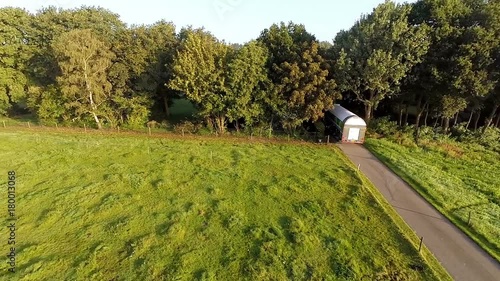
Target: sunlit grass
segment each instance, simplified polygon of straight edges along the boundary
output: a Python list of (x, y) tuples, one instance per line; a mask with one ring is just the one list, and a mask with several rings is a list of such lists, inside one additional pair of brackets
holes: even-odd
[(500, 155), (479, 146), (451, 143), (424, 142), (423, 147), (406, 147), (384, 139), (369, 139), (366, 144), (369, 149), (374, 152), (394, 170), (405, 179), (450, 219), (463, 229), (498, 260), (500, 251)]
[[(410, 280), (435, 280), (433, 273), (380, 205), (363, 184), (357, 173), (333, 147), (292, 144), (233, 143), (229, 141), (175, 140), (92, 135), (31, 132), (4, 132), (0, 133), (0, 171), (16, 170), (18, 177), (18, 228), (17, 238), (18, 260), (16, 278), (20, 280), (293, 280), (349, 280), (399, 274)], [(0, 278), (10, 277), (5, 262), (0, 267)], [(0, 184), (6, 185), (6, 176), (0, 179)]]

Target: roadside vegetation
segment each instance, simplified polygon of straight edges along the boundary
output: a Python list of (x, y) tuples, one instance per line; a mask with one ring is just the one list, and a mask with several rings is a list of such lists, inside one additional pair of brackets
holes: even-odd
[[(9, 130), (1, 132), (1, 170), (15, 170), (18, 176), (17, 196), (18, 200), (18, 280), (62, 280), (66, 279), (99, 280), (148, 278), (152, 280), (247, 280), (320, 279), (337, 280), (402, 278), (406, 280), (434, 280), (448, 277), (437, 262), (426, 250), (419, 254), (417, 239), (409, 228), (388, 212), (357, 172), (333, 146), (246, 143), (220, 140), (183, 140), (73, 133), (26, 132)], [(7, 277), (6, 262), (0, 266), (0, 276)]]
[(427, 127), (421, 128), (421, 137), (418, 145), (413, 141), (413, 128), (398, 129), (396, 122), (391, 122), (385, 119), (372, 123), (372, 137), (366, 141), (366, 147), (413, 187), (441, 212), (486, 250), (496, 259), (500, 261), (500, 175), (500, 130), (493, 128), (489, 128), (479, 134), (472, 131), (456, 130), (449, 134), (445, 134)]

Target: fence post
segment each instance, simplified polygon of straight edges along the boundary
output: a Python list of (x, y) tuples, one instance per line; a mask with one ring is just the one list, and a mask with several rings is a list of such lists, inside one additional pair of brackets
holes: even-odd
[(421, 251), (422, 246), (423, 240), (425, 238), (421, 237), (419, 247), (419, 254)]
[(27, 125), (28, 123), (28, 128), (31, 128), (30, 123), (28, 120)]
[(330, 135), (327, 135), (327, 144), (329, 144), (330, 140)]
[(151, 137), (152, 132), (151, 134), (151, 127), (148, 126), (148, 132)]
[(56, 127), (56, 129), (58, 129), (58, 125), (59, 124), (55, 123)]
[(468, 226), (472, 225), (471, 224), (471, 211), (469, 211), (468, 218)]
[(87, 133), (86, 123), (85, 125), (84, 123), (84, 132)]
[(1, 121), (3, 122), (3, 127), (6, 128), (6, 124), (5, 121)]

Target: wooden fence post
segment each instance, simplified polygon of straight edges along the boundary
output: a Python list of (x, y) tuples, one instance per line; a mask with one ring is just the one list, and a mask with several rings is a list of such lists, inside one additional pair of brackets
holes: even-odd
[(31, 128), (30, 123), (28, 120), (27, 125), (28, 123), (28, 128)]
[(422, 246), (423, 240), (425, 238), (421, 237), (419, 247), (419, 254), (421, 251)]
[(151, 137), (152, 132), (151, 134), (151, 127), (148, 126), (148, 132)]
[(330, 135), (327, 135), (327, 144), (329, 144), (330, 140)]
[(1, 121), (3, 122), (3, 127), (6, 128), (6, 124), (5, 121)]
[(85, 125), (84, 123), (84, 132), (87, 133), (86, 123)]

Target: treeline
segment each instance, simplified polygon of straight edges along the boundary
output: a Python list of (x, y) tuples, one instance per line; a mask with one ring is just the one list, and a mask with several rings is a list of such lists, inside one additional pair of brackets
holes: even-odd
[(243, 45), (229, 44), (216, 38), (204, 29), (183, 28), (177, 33), (173, 23), (161, 21), (151, 25), (128, 26), (120, 20), (118, 15), (100, 8), (86, 7), (70, 10), (62, 10), (50, 7), (33, 14), (14, 8), (0, 8), (0, 114), (34, 113), (41, 122), (60, 122), (114, 127), (118, 126), (141, 127), (151, 120), (167, 120), (173, 98), (185, 97), (195, 105), (199, 121), (221, 133), (231, 124), (237, 129), (266, 126), (294, 131), (306, 122), (317, 122), (338, 99), (357, 103), (363, 107), (366, 121), (370, 121), (375, 114), (395, 113), (401, 126), (413, 121), (417, 127), (431, 119), (448, 131), (449, 126), (465, 120), (468, 127), (499, 126), (500, 107), (500, 1), (472, 0), (421, 0), (411, 4), (398, 4), (388, 1), (375, 8), (371, 14), (361, 16), (351, 29), (339, 32), (332, 44), (319, 41), (300, 24), (276, 24), (263, 31), (259, 37)]

